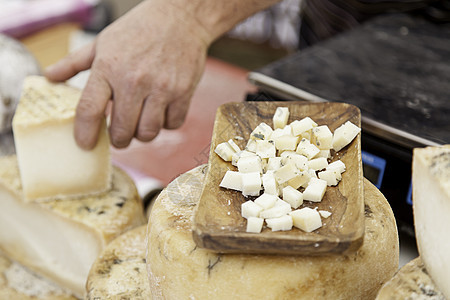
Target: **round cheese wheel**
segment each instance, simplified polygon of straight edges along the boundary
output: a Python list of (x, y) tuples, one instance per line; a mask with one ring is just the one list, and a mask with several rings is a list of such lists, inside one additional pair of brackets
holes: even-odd
[(10, 299), (33, 300), (76, 300), (77, 298), (68, 291), (61, 288), (54, 283), (44, 278), (39, 276), (16, 262), (12, 261), (1, 252), (0, 253), (0, 299)]
[(381, 286), (394, 275), (398, 268), (399, 246), (397, 228), (393, 213), (386, 199), (367, 179), (364, 183), (365, 211), (365, 235), (363, 244), (359, 250), (351, 254), (316, 257), (239, 254), (222, 254), (197, 247), (192, 238), (191, 225), (195, 209), (200, 197), (207, 166), (200, 166), (182, 175), (167, 186), (154, 203), (150, 216), (148, 227), (148, 239), (147, 266), (152, 295), (156, 299), (334, 299), (374, 299)]
[(384, 285), (377, 296), (376, 300), (389, 300), (420, 299), (446, 300), (445, 296), (437, 288), (428, 273), (421, 258), (418, 257), (402, 267), (395, 276)]
[(136, 300), (141, 299), (151, 299), (150, 288), (148, 282), (145, 259), (146, 245), (145, 241), (146, 237), (146, 225), (135, 228), (125, 233), (114, 240), (108, 245), (94, 263), (90, 271), (87, 282), (87, 294), (86, 299), (132, 299)]

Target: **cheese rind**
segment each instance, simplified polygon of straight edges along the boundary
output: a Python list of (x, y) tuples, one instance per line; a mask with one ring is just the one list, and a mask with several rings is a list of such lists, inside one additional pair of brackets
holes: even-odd
[(104, 119), (97, 144), (94, 149), (87, 151), (80, 148), (73, 137), (75, 110), (82, 91), (63, 84), (50, 83), (44, 77), (36, 76), (30, 76), (25, 79), (22, 95), (13, 119), (14, 139), (24, 193), (24, 201), (41, 200), (47, 200), (53, 197), (77, 196), (91, 194), (98, 194), (109, 189), (111, 184), (111, 169), (109, 145), (109, 139), (106, 128), (106, 123)]
[(73, 292), (78, 296), (83, 296), (85, 289), (84, 284), (91, 265), (103, 247), (118, 235), (145, 222), (144, 213), (140, 199), (133, 181), (120, 169), (114, 168), (111, 190), (100, 195), (81, 197), (67, 201), (56, 199), (43, 202), (24, 202), (16, 156), (0, 157), (0, 247), (8, 256), (36, 272), (50, 279)]
[(344, 256), (338, 255), (322, 256), (229, 254), (218, 253), (196, 246), (192, 236), (192, 222), (201, 194), (207, 166), (201, 166), (177, 178), (163, 190), (155, 202), (150, 215), (148, 229), (147, 266), (152, 295), (156, 299), (318, 299), (374, 299), (379, 288), (394, 275), (398, 268), (399, 251), (397, 229), (394, 216), (388, 202), (376, 188), (366, 180), (364, 182), (365, 206), (368, 212), (365, 216), (365, 232), (363, 244), (358, 250)]
[(413, 154), (413, 209), (415, 230), (419, 253), (425, 265), (428, 272), (437, 286), (447, 298), (450, 298), (450, 286), (447, 281), (450, 277), (450, 238), (448, 230), (450, 226), (450, 145), (439, 147), (415, 148)]

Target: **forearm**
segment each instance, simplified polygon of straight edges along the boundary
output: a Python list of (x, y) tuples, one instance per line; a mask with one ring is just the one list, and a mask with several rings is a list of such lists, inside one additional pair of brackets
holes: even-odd
[(282, 0), (190, 0), (146, 0), (154, 4), (158, 3), (160, 8), (164, 11), (164, 13), (177, 15), (181, 23), (185, 23), (190, 28), (195, 28), (196, 32), (208, 45), (235, 26), (236, 24), (259, 11), (263, 10), (281, 1)]

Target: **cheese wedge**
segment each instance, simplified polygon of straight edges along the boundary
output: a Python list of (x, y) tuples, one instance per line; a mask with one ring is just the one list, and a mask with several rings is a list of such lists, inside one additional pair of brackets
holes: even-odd
[(366, 180), (364, 184), (365, 204), (366, 209), (364, 242), (356, 252), (345, 255), (321, 256), (229, 254), (218, 253), (198, 247), (192, 237), (192, 222), (202, 190), (206, 170), (206, 166), (200, 166), (178, 177), (163, 190), (156, 200), (152, 209), (148, 225), (147, 270), (153, 299), (326, 299), (374, 299), (379, 288), (394, 275), (398, 268), (399, 247), (395, 218), (387, 201), (379, 191)]
[(100, 256), (96, 259), (89, 273), (87, 284), (87, 295), (85, 299), (121, 299), (148, 300), (152, 299), (147, 276), (145, 259), (146, 245), (146, 227), (145, 224), (127, 232), (113, 240), (102, 252)]
[(450, 232), (449, 234), (450, 222), (450, 144), (442, 147), (437, 147), (415, 148), (413, 154), (413, 209), (415, 230), (419, 253), (428, 272), (438, 288), (442, 291), (446, 298), (450, 299), (450, 286), (449, 282), (450, 274)]
[(74, 292), (77, 296), (82, 297), (85, 291), (85, 283), (90, 268), (95, 259), (107, 243), (120, 234), (145, 222), (142, 205), (133, 181), (122, 171), (114, 167), (112, 187), (110, 191), (97, 196), (87, 196), (63, 201), (59, 199), (43, 202), (23, 202), (22, 190), (16, 156), (0, 157), (0, 248), (9, 257), (45, 277)]
[(63, 84), (50, 83), (44, 77), (36, 76), (30, 76), (25, 79), (21, 98), (13, 119), (14, 139), (24, 193), (24, 201), (30, 201), (36, 199), (46, 199), (54, 197), (81, 195), (104, 192), (110, 187), (111, 179), (111, 169), (109, 145), (109, 140), (106, 128), (106, 122), (104, 122), (96, 147), (90, 151), (83, 150), (77, 146), (74, 137), (74, 118), (81, 91)]

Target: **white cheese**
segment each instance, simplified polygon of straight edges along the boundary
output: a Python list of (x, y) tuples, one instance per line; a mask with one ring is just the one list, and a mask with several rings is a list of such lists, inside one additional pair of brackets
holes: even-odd
[(249, 200), (241, 204), (241, 215), (245, 218), (247, 219), (251, 217), (259, 217), (260, 212), (264, 209), (263, 208), (254, 202), (250, 200)]
[(232, 140), (234, 139), (230, 139), (227, 141), (230, 146), (233, 150), (235, 152), (240, 152), (241, 150), (239, 146)]
[(234, 171), (228, 170), (225, 174), (219, 185), (221, 187), (238, 191), (242, 191), (242, 180), (241, 173)]
[(336, 186), (339, 182), (340, 179), (337, 178), (341, 177), (340, 173), (336, 173), (335, 171), (329, 170), (325, 170), (318, 173), (318, 178), (319, 178), (326, 181), (328, 186)]
[(317, 155), (320, 151), (321, 150), (314, 145), (308, 140), (304, 138), (303, 138), (299, 143), (297, 147), (296, 152), (307, 157), (309, 159), (311, 159)]
[(274, 139), (276, 149), (279, 150), (296, 150), (298, 142), (298, 137), (291, 135), (284, 135)]
[(255, 217), (249, 217), (247, 220), (246, 232), (255, 233), (260, 233), (262, 229), (264, 221), (264, 219)]
[(308, 161), (307, 164), (310, 170), (311, 169), (312, 169), (316, 171), (325, 169), (328, 165), (328, 163), (327, 159), (323, 157), (318, 157), (320, 158), (314, 158)]
[(271, 218), (276, 218), (281, 217), (291, 212), (291, 205), (288, 203), (280, 199), (278, 199), (273, 207), (267, 209), (260, 212), (259, 217), (262, 218), (266, 219)]
[(308, 131), (317, 126), (318, 126), (316, 122), (314, 122), (310, 117), (306, 117), (300, 120), (296, 120), (291, 123), (292, 133), (296, 136), (298, 136)]
[(289, 203), (293, 209), (296, 209), (303, 204), (303, 194), (298, 190), (290, 186), (288, 186), (282, 189), (283, 200)]
[(320, 210), (318, 211), (322, 218), (326, 218), (330, 217), (332, 213), (328, 211), (324, 210)]
[(348, 121), (339, 127), (334, 131), (332, 145), (333, 143), (333, 149), (337, 152), (339, 151), (350, 143), (358, 134), (361, 130), (360, 128), (349, 121)]
[(245, 148), (245, 150), (252, 152), (256, 152), (256, 140), (254, 139), (249, 139)]
[(61, 83), (51, 83), (43, 77), (37, 76), (30, 76), (25, 79), (21, 98), (13, 119), (14, 139), (24, 193), (24, 201), (47, 199), (57, 197), (98, 194), (110, 188), (111, 182), (110, 143), (104, 119), (97, 144), (91, 151), (85, 151), (78, 146), (74, 137), (74, 126), (75, 110), (81, 95), (81, 91)]
[(282, 165), (282, 159), (283, 158), (279, 157), (268, 158), (267, 170), (278, 170)]
[(262, 122), (254, 129), (250, 135), (250, 139), (257, 140), (268, 140), (270, 137), (273, 131), (273, 130), (270, 126), (263, 122)]
[(321, 150), (328, 150), (332, 148), (333, 146), (333, 134), (327, 125), (322, 125), (320, 126), (314, 127), (311, 131), (312, 134), (311, 139), (311, 143), (318, 147)]
[(293, 163), (287, 163), (289, 164), (285, 165), (277, 170), (274, 171), (274, 175), (276, 180), (277, 180), (278, 184), (282, 184), (286, 182), (300, 174), (300, 172)]
[(267, 219), (265, 220), (268, 227), (272, 229), (272, 231), (287, 231), (292, 229), (293, 225), (293, 220), (291, 216), (289, 215), (284, 215), (282, 216), (277, 218), (273, 218)]
[(287, 181), (287, 184), (292, 187), (296, 189), (307, 186), (311, 178), (312, 178), (310, 172), (308, 171), (310, 171), (315, 174), (314, 170), (309, 170), (307, 171), (299, 171), (297, 175)]
[(258, 156), (262, 158), (272, 158), (276, 156), (276, 148), (274, 142), (270, 140), (256, 140), (256, 151), (255, 151)]
[(263, 168), (262, 167), (262, 162), (260, 157), (255, 155), (256, 156), (248, 156), (242, 157), (238, 160), (237, 165), (238, 170), (242, 173), (246, 173), (255, 172), (262, 173)]
[(449, 282), (450, 274), (450, 236), (449, 232), (450, 224), (450, 145), (439, 147), (416, 148), (413, 152), (412, 178), (413, 182), (413, 209), (415, 230), (419, 253), (429, 274), (446, 298), (450, 299), (450, 286)]
[(320, 179), (315, 178), (311, 178), (308, 185), (303, 193), (303, 199), (306, 200), (314, 202), (320, 202), (322, 199), (325, 193), (327, 185), (327, 181)]
[(262, 175), (262, 182), (264, 190), (264, 192), (270, 194), (274, 195), (278, 195), (278, 185), (273, 174), (273, 171), (268, 170), (265, 174)]
[(228, 142), (223, 142), (219, 144), (218, 144), (215, 149), (214, 152), (218, 155), (225, 161), (232, 161), (232, 158), (233, 156), (236, 152), (231, 146)]
[(321, 227), (322, 226), (322, 222), (319, 214), (316, 209), (312, 209), (308, 207), (304, 207), (304, 208), (297, 210), (291, 212), (290, 215), (292, 217), (293, 221), (293, 226), (294, 226), (306, 232), (311, 232)]
[(122, 233), (146, 222), (140, 199), (133, 181), (122, 171), (117, 168), (113, 168), (112, 189), (99, 195), (82, 196), (65, 201), (57, 198), (43, 202), (24, 202), (16, 156), (0, 157), (0, 249), (11, 258), (37, 273), (74, 292), (77, 296), (82, 297), (85, 291), (85, 283), (90, 267), (105, 245)]
[(253, 152), (252, 152), (245, 150), (241, 150), (241, 151), (234, 153), (232, 157), (232, 165), (237, 167), (237, 163), (240, 158), (243, 157), (253, 156), (257, 155)]
[(266, 192), (260, 196), (253, 201), (260, 206), (265, 210), (273, 207), (275, 204), (279, 199), (277, 195), (269, 194)]
[(289, 109), (286, 107), (277, 107), (273, 117), (273, 124), (274, 129), (280, 128), (284, 128), (287, 124), (289, 117)]
[(285, 165), (291, 163), (293, 163), (298, 169), (303, 171), (308, 169), (308, 158), (303, 155), (296, 153), (298, 152), (292, 151), (285, 151), (280, 155), (282, 164)]
[(243, 173), (241, 174), (242, 184), (242, 194), (245, 196), (258, 196), (260, 193), (262, 185), (261, 178), (261, 176), (259, 172), (253, 172), (249, 173)]

